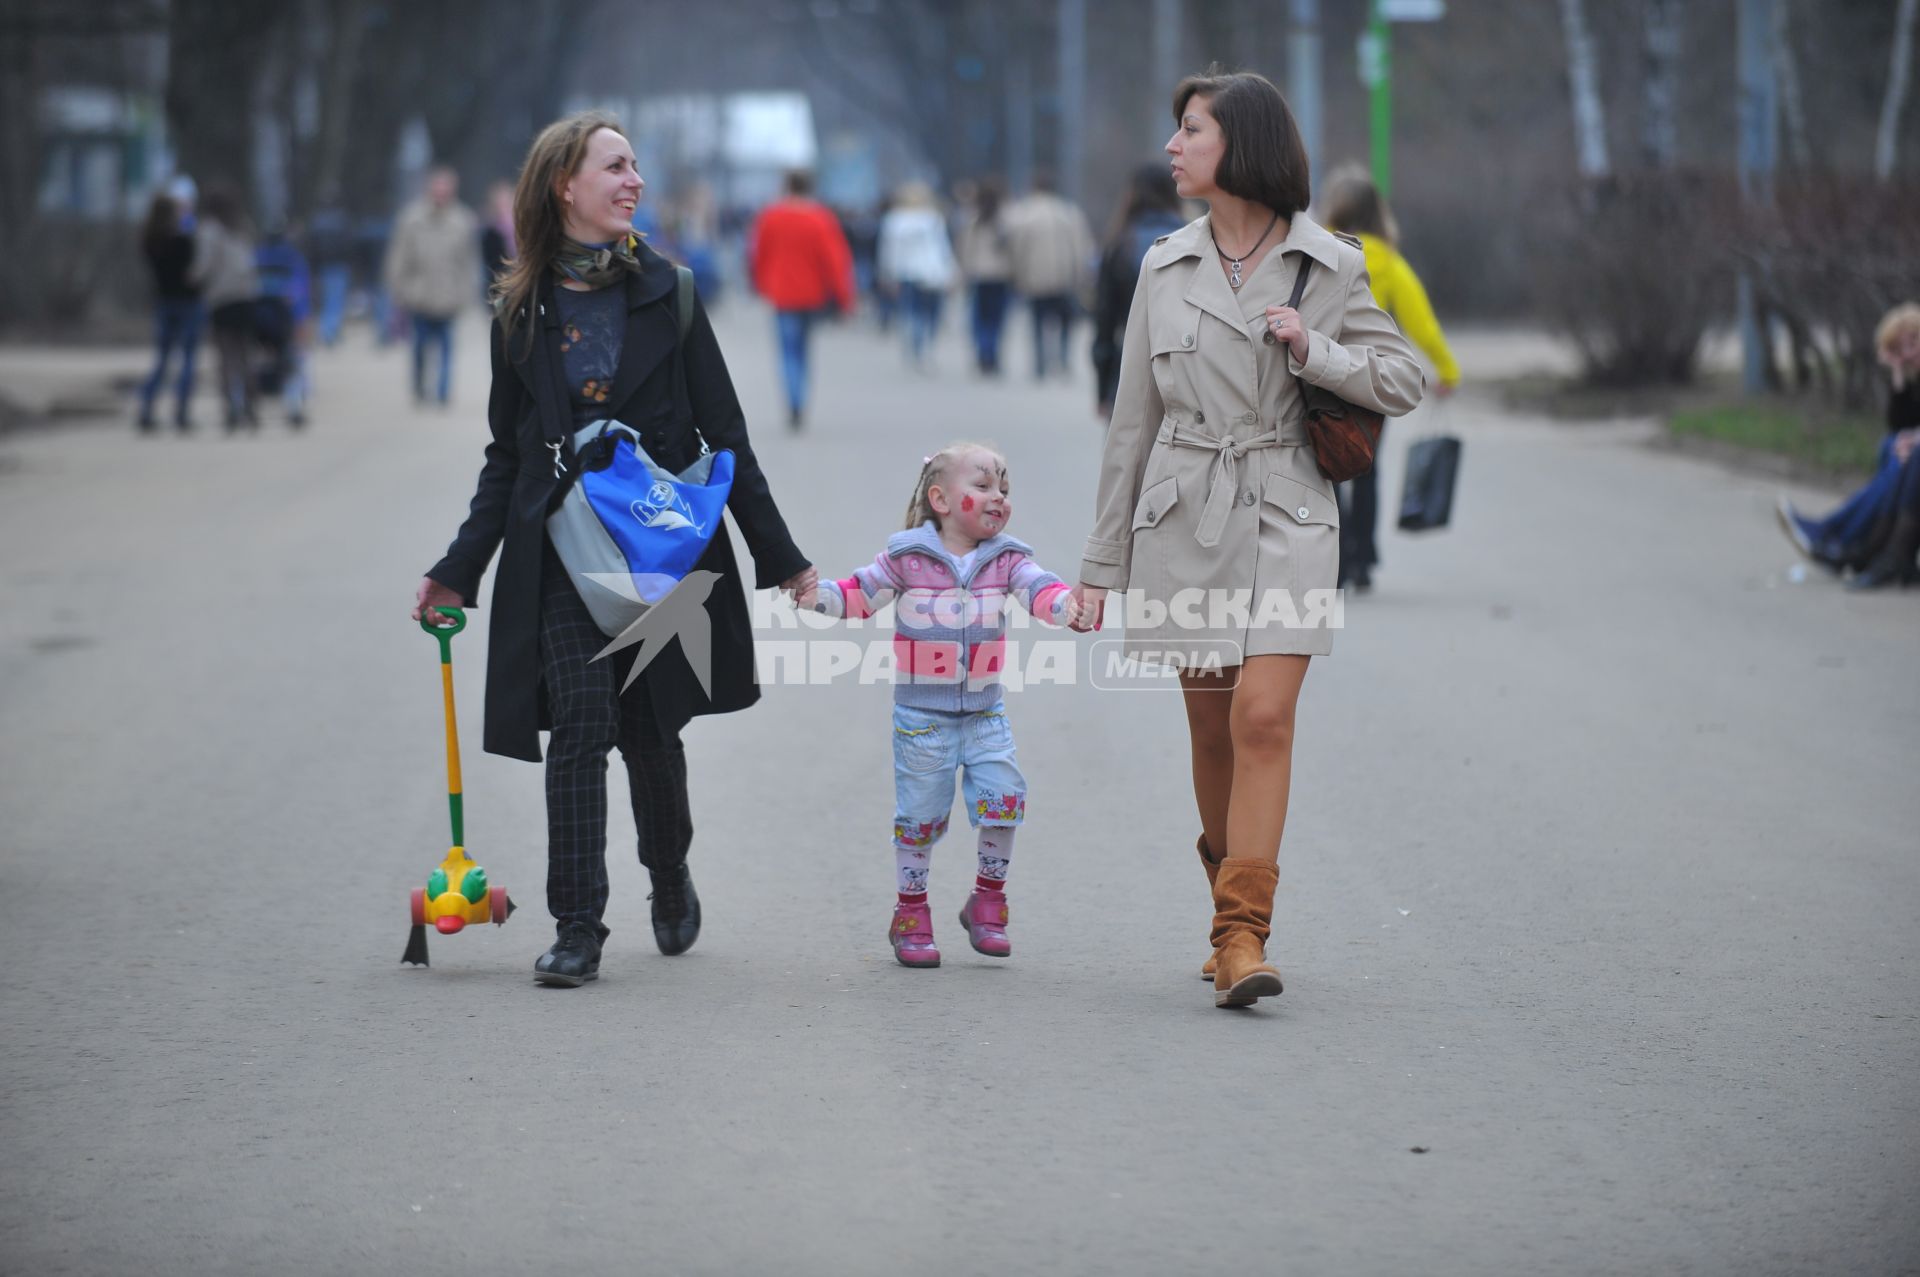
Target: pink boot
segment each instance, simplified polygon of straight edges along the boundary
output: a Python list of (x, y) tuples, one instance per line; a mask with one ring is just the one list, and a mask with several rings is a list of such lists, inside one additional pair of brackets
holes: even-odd
[(941, 957), (932, 937), (930, 908), (925, 902), (915, 904), (897, 903), (889, 931), (889, 937), (897, 959), (903, 966), (932, 968), (940, 965)]
[(961, 910), (958, 920), (968, 931), (972, 947), (984, 956), (1007, 957), (1011, 951), (1010, 942), (1005, 930), (1009, 917), (1006, 895), (1003, 891), (985, 889), (976, 887)]

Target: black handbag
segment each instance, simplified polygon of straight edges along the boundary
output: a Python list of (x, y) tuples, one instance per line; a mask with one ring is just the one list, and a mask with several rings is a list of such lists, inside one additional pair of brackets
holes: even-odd
[(1397, 525), (1401, 530), (1420, 531), (1446, 527), (1449, 521), (1462, 450), (1461, 439), (1448, 435), (1433, 435), (1416, 439), (1408, 449)]

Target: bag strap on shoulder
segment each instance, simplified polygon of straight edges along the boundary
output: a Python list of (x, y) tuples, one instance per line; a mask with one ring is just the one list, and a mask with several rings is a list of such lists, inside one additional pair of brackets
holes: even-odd
[(710, 445), (699, 428), (697, 416), (693, 410), (688, 389), (685, 359), (685, 346), (692, 322), (696, 292), (693, 272), (685, 265), (676, 265), (675, 270), (675, 313), (679, 339), (674, 354), (675, 361), (673, 390), (676, 406), (685, 421), (690, 423), (699, 442), (701, 455), (708, 455), (711, 451)]
[(693, 273), (687, 266), (675, 266), (675, 312), (679, 336), (684, 340), (690, 331), (695, 297), (695, 283)]
[(1312, 264), (1312, 258), (1302, 252), (1300, 265), (1288, 303), (1288, 307), (1297, 310), (1302, 299)]

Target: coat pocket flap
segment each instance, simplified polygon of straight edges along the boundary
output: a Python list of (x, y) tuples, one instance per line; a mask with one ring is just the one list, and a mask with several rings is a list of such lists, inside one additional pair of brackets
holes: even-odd
[(1195, 351), (1198, 339), (1196, 333), (1198, 311), (1180, 323), (1170, 323), (1149, 328), (1149, 348), (1151, 357), (1166, 354), (1189, 354)]
[(1134, 530), (1155, 527), (1178, 501), (1177, 480), (1175, 476), (1168, 476), (1147, 489), (1142, 495), (1136, 507), (1131, 526)]
[(1282, 511), (1296, 523), (1339, 526), (1338, 508), (1334, 497), (1282, 474), (1271, 474), (1266, 479), (1263, 493), (1265, 501)]

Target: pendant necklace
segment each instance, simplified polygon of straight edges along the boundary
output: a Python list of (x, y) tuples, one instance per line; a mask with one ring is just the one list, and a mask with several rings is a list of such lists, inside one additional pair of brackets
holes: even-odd
[(1217, 237), (1212, 236), (1211, 223), (1209, 232), (1221, 257), (1227, 261), (1230, 273), (1229, 282), (1231, 289), (1236, 292), (1243, 287), (1242, 263), (1258, 249), (1279, 220), (1277, 210), (1265, 229), (1252, 247), (1237, 258), (1230, 256), (1218, 243)]

